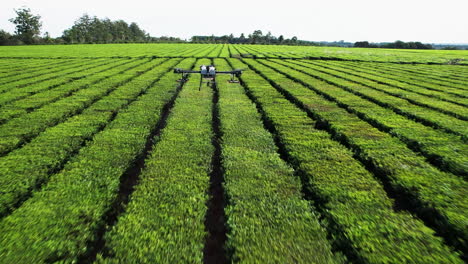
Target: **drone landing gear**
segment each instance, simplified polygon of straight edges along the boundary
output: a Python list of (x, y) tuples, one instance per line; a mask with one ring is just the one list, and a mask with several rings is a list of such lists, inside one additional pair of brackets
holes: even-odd
[(207, 88), (208, 87), (215, 87), (216, 85), (216, 79), (214, 77), (210, 78), (205, 78), (201, 77), (200, 79), (199, 90), (200, 92), (202, 85), (203, 87), (203, 83), (205, 79), (206, 81)]
[(229, 81), (228, 79), (228, 83), (239, 83), (239, 81), (235, 79), (234, 78), (234, 74), (231, 74), (231, 77)]
[(178, 82), (186, 82), (188, 79), (188, 74), (184, 74), (186, 73), (182, 74), (181, 78), (176, 81)]

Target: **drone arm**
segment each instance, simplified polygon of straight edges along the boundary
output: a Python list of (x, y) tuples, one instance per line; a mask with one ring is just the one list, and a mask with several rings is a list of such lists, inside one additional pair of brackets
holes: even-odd
[(242, 71), (218, 71), (215, 73), (220, 74), (237, 74), (241, 72)]
[(177, 68), (175, 68), (174, 71), (174, 73), (201, 73), (201, 71), (185, 70)]

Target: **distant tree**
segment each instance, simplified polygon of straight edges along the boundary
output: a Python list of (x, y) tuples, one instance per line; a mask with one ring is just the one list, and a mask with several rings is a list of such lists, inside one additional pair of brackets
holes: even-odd
[(39, 36), (42, 25), (39, 15), (32, 15), (30, 8), (23, 7), (19, 9), (15, 9), (17, 16), (9, 20), (11, 22), (16, 25), (15, 33), (21, 41), (27, 44), (33, 44)]
[(265, 36), (265, 44), (270, 44), (273, 39), (272, 33), (269, 31), (268, 32)]
[(0, 45), (12, 45), (14, 41), (12, 35), (9, 33), (5, 31), (0, 29)]
[(139, 42), (152, 41), (151, 37), (135, 23), (130, 23), (130, 25), (126, 22), (122, 20), (112, 21), (108, 18), (102, 19), (97, 18), (96, 16), (92, 17), (86, 14), (77, 19), (72, 27), (64, 31), (62, 39), (68, 43), (116, 43)]
[(368, 48), (370, 45), (368, 41), (358, 41), (360, 42), (355, 42), (354, 45), (354, 47)]
[(283, 43), (284, 39), (284, 36), (282, 35), (280, 35), (278, 39), (279, 44)]
[(43, 39), (42, 40), (43, 43), (48, 44), (53, 44), (54, 42), (54, 41), (50, 36), (49, 32), (45, 32), (44, 35)]
[(294, 35), (291, 39), (292, 44), (297, 44), (298, 38), (295, 36)]
[(260, 42), (263, 36), (263, 34), (261, 30), (256, 30), (252, 33), (254, 34), (251, 34), (249, 38), (252, 40), (250, 40), (252, 44), (255, 44)]
[(459, 48), (455, 46), (445, 46), (447, 47), (443, 47), (442, 50), (459, 50)]
[(144, 41), (146, 38), (146, 33), (144, 30), (140, 29), (138, 25), (134, 22), (132, 22), (129, 27), (133, 40), (133, 41), (140, 42)]
[(241, 43), (241, 44), (246, 42), (246, 38), (244, 34), (245, 33), (241, 33), (240, 37), (239, 38), (239, 43)]

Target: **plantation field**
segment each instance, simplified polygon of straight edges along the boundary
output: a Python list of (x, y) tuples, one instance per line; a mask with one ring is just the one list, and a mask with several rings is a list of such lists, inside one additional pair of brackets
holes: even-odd
[(372, 61), (381, 62), (394, 62), (403, 64), (414, 63), (441, 64), (468, 64), (468, 52), (463, 50), (408, 50), (352, 48), (299, 46), (255, 45), (202, 44), (115, 44), (99, 45), (91, 44), (89, 45), (69, 45), (49, 46), (45, 45), (4, 47), (0, 46), (0, 58), (82, 58), (111, 57), (115, 58), (144, 57), (182, 57), (213, 58), (217, 57), (272, 58), (314, 59), (335, 60)]
[[(0, 47), (0, 263), (364, 263), (463, 263), (467, 261), (468, 237), (468, 51), (427, 51), (281, 46), (210, 44), (116, 44), (97, 45)], [(192, 74), (187, 81), (177, 82), (180, 76), (172, 72), (173, 68), (196, 69), (203, 64), (215, 64), (218, 70), (245, 69), (238, 83), (229, 83), (229, 75), (218, 75), (216, 85), (199, 87), (199, 76)]]

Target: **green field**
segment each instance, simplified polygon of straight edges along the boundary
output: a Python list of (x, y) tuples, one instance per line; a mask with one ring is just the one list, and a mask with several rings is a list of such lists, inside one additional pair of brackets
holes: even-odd
[[(468, 51), (400, 50), (316, 47), (211, 44), (110, 44), (106, 45), (21, 46), (0, 48), (0, 263), (324, 263), (465, 263), (468, 258), (468, 65)], [(180, 76), (172, 72), (173, 68), (196, 69), (203, 64), (215, 64), (218, 70), (245, 69), (238, 83), (230, 83), (227, 75), (218, 75), (216, 85), (199, 87), (199, 76), (191, 74), (187, 82), (177, 82)]]

